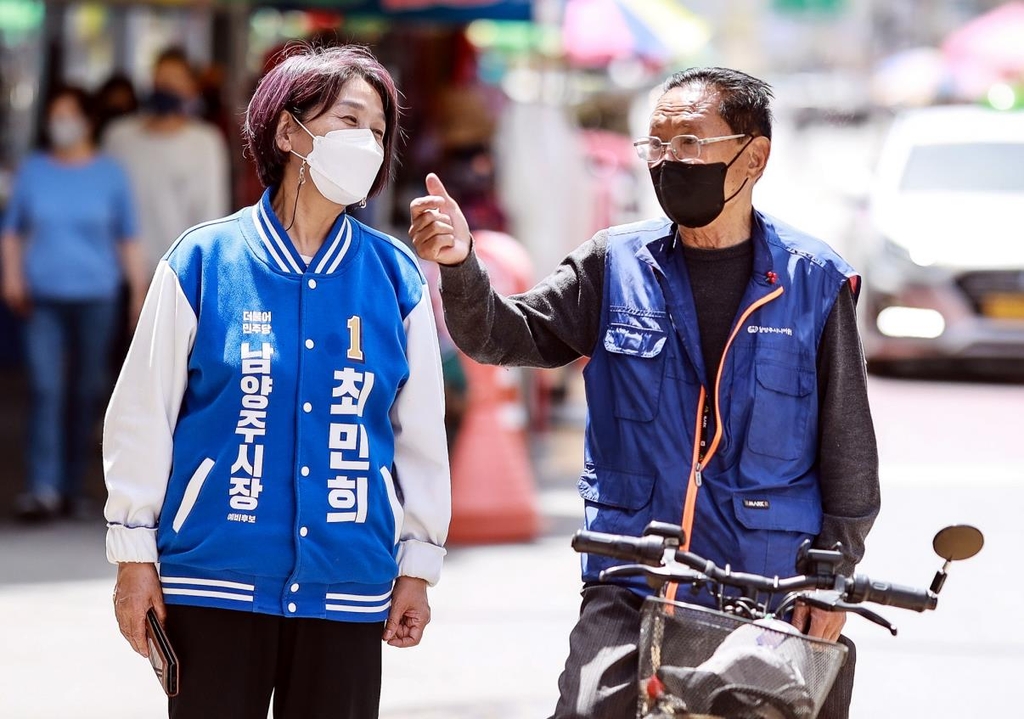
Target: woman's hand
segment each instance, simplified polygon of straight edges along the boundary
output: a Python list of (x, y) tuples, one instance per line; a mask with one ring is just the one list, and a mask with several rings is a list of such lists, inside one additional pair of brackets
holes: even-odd
[(2, 282), (3, 300), (10, 308), (14, 314), (23, 317), (29, 316), (31, 309), (31, 302), (27, 286), (20, 268), (12, 268), (5, 271)]
[(159, 578), (154, 563), (119, 563), (113, 599), (115, 614), (121, 633), (136, 652), (146, 658), (149, 654), (146, 636), (146, 615), (150, 607), (154, 608), (158, 619), (163, 624), (167, 618)]
[(472, 241), (468, 224), (460, 207), (448, 193), (437, 175), (431, 172), (426, 178), (426, 188), (429, 195), (414, 199), (410, 204), (411, 225), (409, 229), (409, 235), (420, 257), (444, 265), (457, 265), (468, 257)]
[(4, 301), (16, 315), (27, 317), (31, 311), (31, 299), (24, 274), (23, 253), (23, 244), (20, 237), (12, 233), (6, 233), (0, 239), (0, 267), (2, 271), (0, 278), (0, 287)]
[(427, 598), (427, 583), (424, 579), (402, 576), (397, 579), (392, 593), (390, 610), (383, 637), (389, 645), (402, 648), (415, 646), (420, 642), (425, 627), (430, 621), (430, 609)]

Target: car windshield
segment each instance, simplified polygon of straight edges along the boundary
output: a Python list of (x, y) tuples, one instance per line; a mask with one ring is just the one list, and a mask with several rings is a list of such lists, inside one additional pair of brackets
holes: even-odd
[(993, 142), (929, 145), (913, 147), (900, 183), (900, 191), (1009, 192), (1024, 192), (1024, 143), (1002, 143)]

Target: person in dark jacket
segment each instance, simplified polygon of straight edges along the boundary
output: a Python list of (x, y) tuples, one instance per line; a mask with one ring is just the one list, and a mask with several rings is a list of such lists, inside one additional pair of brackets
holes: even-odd
[[(634, 142), (639, 158), (646, 163), (665, 217), (606, 229), (571, 253), (551, 275), (527, 293), (505, 298), (494, 293), (477, 258), (464, 214), (436, 175), (427, 175), (427, 195), (412, 201), (410, 235), (421, 257), (440, 263), (444, 312), (453, 340), (478, 362), (551, 367), (589, 356), (585, 376), (589, 415), (580, 487), (588, 530), (639, 535), (652, 519), (683, 525), (686, 548), (739, 571), (792, 576), (797, 548), (807, 538), (820, 548), (843, 543), (845, 573), (862, 558), (865, 538), (879, 510), (878, 461), (855, 310), (860, 278), (829, 246), (752, 208), (752, 189), (766, 168), (772, 146), (771, 89), (766, 83), (736, 70), (696, 67), (671, 76), (653, 112), (648, 136)], [(584, 555), (582, 612), (572, 636), (554, 719), (634, 717), (641, 602), (651, 590), (636, 580), (599, 585), (598, 575), (612, 560)], [(846, 616), (798, 606), (790, 621), (811, 636), (838, 641)], [(820, 714), (829, 719), (848, 716), (854, 664), (852, 655)]]

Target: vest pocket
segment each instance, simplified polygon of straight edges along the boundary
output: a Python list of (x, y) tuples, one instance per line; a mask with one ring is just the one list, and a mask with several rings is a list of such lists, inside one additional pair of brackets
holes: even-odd
[(786, 460), (800, 459), (806, 447), (807, 424), (811, 412), (812, 392), (815, 381), (814, 372), (793, 366), (786, 366), (762, 361), (755, 366), (756, 382), (754, 404), (747, 436), (747, 446), (751, 451)]
[(615, 533), (626, 533), (639, 536), (649, 520), (655, 480), (653, 475), (626, 472), (601, 468), (590, 465), (578, 483), (579, 494), (586, 502), (586, 523), (589, 530)]
[(613, 410), (616, 417), (640, 421), (651, 421), (657, 416), (665, 363), (664, 347), (667, 341), (667, 333), (664, 325), (668, 319), (663, 313), (653, 314), (637, 314), (613, 310), (603, 340), (603, 347), (607, 354), (608, 368), (611, 380), (609, 390), (613, 395)]
[(796, 556), (801, 543), (806, 539), (815, 537), (821, 531), (823, 512), (819, 499), (794, 496), (775, 490), (755, 490), (742, 491), (733, 496), (733, 509), (738, 522), (745, 529), (740, 538), (742, 556), (746, 557), (748, 562), (747, 570), (771, 576), (793, 576), (796, 572)]

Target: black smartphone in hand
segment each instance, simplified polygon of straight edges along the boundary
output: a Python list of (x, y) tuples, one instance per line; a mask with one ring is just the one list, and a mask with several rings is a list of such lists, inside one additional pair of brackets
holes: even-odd
[(150, 608), (146, 614), (147, 624), (146, 631), (150, 662), (159, 681), (167, 696), (174, 696), (178, 693), (179, 683), (179, 665), (177, 657), (163, 628), (157, 617), (154, 609)]

